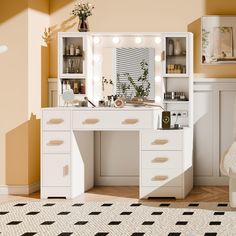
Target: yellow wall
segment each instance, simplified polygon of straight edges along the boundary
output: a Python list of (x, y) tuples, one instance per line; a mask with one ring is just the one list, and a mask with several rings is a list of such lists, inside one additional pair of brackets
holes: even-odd
[[(1, 22), (0, 27), (0, 44), (6, 44), (10, 49), (5, 53), (0, 55), (0, 66), (1, 92), (0, 107), (1, 113), (0, 118), (1, 122), (0, 131), (0, 184), (6, 184), (6, 178), (9, 168), (8, 162), (6, 161), (6, 157), (12, 157), (12, 170), (16, 169), (16, 174), (19, 167), (20, 169), (22, 160), (27, 165), (28, 146), (27, 143), (27, 126), (23, 124), (28, 120), (27, 108), (28, 100), (27, 96), (28, 90), (27, 86), (28, 72), (27, 60), (28, 48), (28, 37), (27, 20), (28, 16), (27, 11), (27, 1), (21, 1), (21, 4), (15, 5), (13, 0), (1, 1), (0, 14), (0, 18)], [(20, 182), (24, 182), (26, 179), (27, 172), (25, 172), (25, 164), (18, 178)], [(8, 145), (11, 143), (16, 144), (16, 147)], [(14, 130), (18, 127), (19, 128), (17, 132)]]
[[(236, 66), (232, 65), (227, 65), (209, 66), (200, 64), (200, 19), (203, 15), (214, 14), (222, 15), (227, 14), (236, 15), (236, 0), (180, 0), (176, 1), (172, 0), (148, 0), (144, 1), (140, 0), (98, 0), (100, 1), (91, 0), (90, 2), (95, 4), (94, 14), (89, 19), (91, 31), (104, 32), (110, 32), (115, 31), (122, 32), (126, 32), (179, 31), (189, 31), (194, 33), (195, 46), (194, 47), (194, 70), (196, 76), (205, 77), (236, 77)], [(70, 12), (73, 6), (73, 1), (65, 0), (50, 0), (50, 24), (54, 31), (53, 39), (50, 48), (50, 77), (57, 77), (57, 42), (56, 33), (58, 30), (67, 31), (77, 31), (77, 19), (71, 19)]]
[[(44, 67), (47, 69), (41, 74), (42, 54), (42, 36), (45, 27), (49, 26), (49, 4), (48, 0), (23, 0), (19, 1), (13, 0), (0, 0), (0, 44), (6, 44), (9, 49), (6, 53), (0, 54), (0, 65), (1, 93), (0, 106), (1, 114), (0, 119), (1, 123), (0, 130), (0, 185), (24, 185), (33, 183), (39, 181), (39, 156), (40, 152), (39, 131), (39, 125), (41, 102), (47, 103), (45, 99), (41, 101), (41, 97), (47, 97), (47, 92), (43, 85), (48, 76), (48, 65)], [(49, 55), (47, 53), (43, 53), (44, 57)]]

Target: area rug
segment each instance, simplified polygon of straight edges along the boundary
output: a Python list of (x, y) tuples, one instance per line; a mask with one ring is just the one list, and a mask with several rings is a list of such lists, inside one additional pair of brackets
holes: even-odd
[(193, 236), (213, 236), (236, 235), (236, 211), (230, 208), (228, 203), (210, 203), (202, 202), (198, 203), (156, 202), (109, 202), (89, 202), (83, 203), (72, 200), (40, 200), (20, 202), (11, 202), (0, 204), (0, 236), (18, 236), (22, 235), (26, 236), (37, 235), (45, 236), (50, 235), (54, 236), (58, 235), (63, 236), (75, 235), (84, 236), (103, 236), (107, 235), (112, 236), (140, 236), (144, 235), (163, 236), (176, 236), (180, 235)]

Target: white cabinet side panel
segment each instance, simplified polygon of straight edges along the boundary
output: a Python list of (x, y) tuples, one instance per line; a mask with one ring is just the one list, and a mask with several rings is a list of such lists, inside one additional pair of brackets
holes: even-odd
[(213, 122), (212, 122), (214, 118), (213, 113), (212, 101), (213, 97), (213, 91), (200, 91), (194, 93), (194, 176), (209, 176), (213, 175), (213, 137), (212, 139)]
[(236, 91), (221, 91), (220, 94), (220, 133), (221, 135), (220, 140), (221, 138), (220, 147), (220, 157), (221, 159), (230, 146), (231, 146), (235, 139), (236, 121)]

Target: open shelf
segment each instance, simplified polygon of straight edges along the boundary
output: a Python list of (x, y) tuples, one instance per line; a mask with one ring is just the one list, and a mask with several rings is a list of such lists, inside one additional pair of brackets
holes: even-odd
[(68, 58), (81, 57), (84, 55), (80, 54), (78, 55), (63, 55), (64, 58)]

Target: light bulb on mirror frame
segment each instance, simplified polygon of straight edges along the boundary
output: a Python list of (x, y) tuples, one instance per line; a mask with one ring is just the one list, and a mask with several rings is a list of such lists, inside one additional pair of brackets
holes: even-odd
[(161, 101), (161, 96), (155, 96), (155, 101), (156, 103), (160, 103)]
[(155, 37), (155, 42), (156, 44), (160, 44), (161, 42), (161, 37)]
[(100, 82), (100, 77), (98, 76), (94, 76), (93, 81), (96, 82)]
[(136, 45), (137, 44), (141, 44), (142, 40), (142, 38), (140, 37), (136, 37), (135, 40)]
[(100, 42), (100, 38), (96, 36), (95, 36), (93, 40), (94, 44), (99, 44)]
[(155, 61), (158, 62), (162, 61), (161, 60), (161, 56), (160, 55), (156, 55), (155, 57)]
[(157, 82), (157, 83), (161, 82), (161, 76), (156, 76), (155, 78), (155, 82)]
[(99, 55), (94, 55), (93, 59), (95, 63), (96, 61), (97, 63), (101, 61), (101, 59)]
[(119, 37), (113, 37), (112, 41), (114, 44), (118, 44), (120, 41)]

